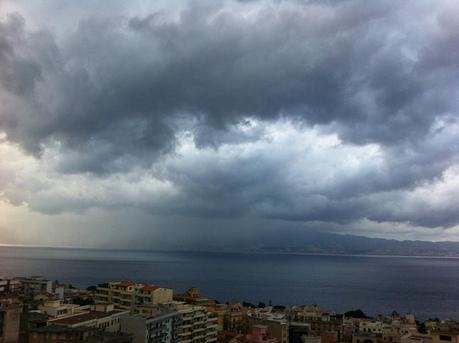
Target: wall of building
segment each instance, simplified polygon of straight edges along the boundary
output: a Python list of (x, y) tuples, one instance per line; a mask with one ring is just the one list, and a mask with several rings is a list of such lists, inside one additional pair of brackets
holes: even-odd
[(20, 317), (22, 310), (22, 305), (14, 299), (5, 299), (0, 301), (0, 343), (14, 343), (18, 342), (19, 336), (20, 321)]
[(125, 333), (129, 333), (133, 335), (133, 343), (148, 343), (147, 336), (146, 319), (142, 317), (138, 316), (127, 316), (120, 319), (120, 330)]

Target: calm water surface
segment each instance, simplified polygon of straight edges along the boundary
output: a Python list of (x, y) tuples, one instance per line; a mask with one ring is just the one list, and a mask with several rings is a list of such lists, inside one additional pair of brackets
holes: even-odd
[(19, 276), (42, 275), (81, 287), (97, 284), (111, 280), (130, 279), (171, 287), (178, 291), (183, 291), (192, 286), (199, 287), (202, 294), (217, 299), (222, 302), (230, 301), (271, 302), (275, 304), (306, 304), (317, 303), (324, 307), (338, 312), (359, 308), (370, 314), (411, 311), (421, 318), (435, 317), (459, 319), (459, 259), (347, 256), (327, 256), (264, 254), (194, 253), (119, 251), (75, 249), (0, 247), (0, 276)]

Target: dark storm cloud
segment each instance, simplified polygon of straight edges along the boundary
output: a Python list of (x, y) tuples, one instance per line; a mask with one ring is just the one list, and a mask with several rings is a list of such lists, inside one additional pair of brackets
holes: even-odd
[[(39, 157), (47, 148), (59, 151), (58, 171), (74, 173), (94, 172), (101, 177), (153, 165), (154, 176), (172, 182), (182, 193), (161, 205), (140, 204), (147, 210), (188, 215), (224, 217), (252, 215), (289, 220), (347, 223), (364, 218), (379, 221), (401, 221), (427, 226), (451, 226), (459, 222), (454, 207), (444, 206), (431, 213), (422, 208), (424, 203), (406, 199), (399, 191), (411, 191), (426, 183), (440, 180), (444, 171), (458, 161), (458, 107), (459, 28), (457, 18), (459, 7), (452, 2), (394, 1), (228, 1), (217, 4), (212, 1), (191, 1), (185, 9), (176, 12), (165, 9), (137, 16), (102, 18), (90, 15), (58, 40), (49, 32), (31, 30), (19, 15), (10, 16), (0, 24), (0, 92), (3, 105), (0, 111), (0, 129), (5, 131), (9, 139)], [(176, 153), (177, 137), (185, 130), (191, 132), (198, 149), (262, 140), (265, 134), (265, 128), (243, 131), (240, 125), (250, 127), (251, 120), (274, 124), (281, 118), (286, 118), (298, 126), (337, 134), (344, 144), (354, 147), (376, 144), (383, 155), (382, 163), (359, 166), (358, 172), (333, 175), (332, 181), (317, 187), (302, 186), (300, 180), (288, 174), (288, 167), (295, 159), (313, 167), (319, 157), (308, 159), (308, 151), (278, 152), (278, 157), (256, 156), (237, 158), (229, 164), (195, 160), (184, 166), (162, 164), (162, 160)], [(320, 171), (310, 178), (319, 181)], [(340, 168), (331, 164), (323, 168)], [(399, 209), (407, 201), (407, 208)]]
[(41, 72), (40, 64), (28, 58), (26, 51), (21, 52), (16, 46), (17, 41), (21, 39), (24, 22), (23, 18), (17, 15), (10, 15), (4, 24), (0, 22), (0, 81), (9, 92), (22, 96), (25, 96), (32, 91), (35, 83), (40, 78)]
[[(427, 161), (417, 156), (388, 155), (382, 161), (363, 160), (364, 166), (349, 173), (348, 167), (339, 165), (347, 159), (340, 157), (351, 153), (358, 155), (359, 151), (335, 150), (319, 150), (329, 162), (307, 153), (302, 156), (299, 151), (289, 152), (287, 146), (280, 145), (279, 150), (285, 149), (285, 155), (275, 151), (269, 152), (269, 147), (260, 154), (256, 153), (238, 158), (227, 157), (223, 162), (216, 159), (190, 159), (194, 164), (185, 162), (168, 164), (159, 174), (171, 180), (181, 191), (181, 195), (166, 202), (159, 212), (192, 216), (217, 217), (223, 218), (258, 217), (291, 221), (349, 224), (364, 218), (377, 222), (401, 222), (423, 227), (452, 227), (458, 223), (457, 206), (453, 200), (459, 196), (458, 184), (451, 183), (449, 196), (445, 196), (443, 191), (432, 190), (424, 183), (428, 179), (438, 178), (442, 171), (457, 160), (442, 160), (437, 156), (429, 156), (435, 153), (434, 149), (426, 153)], [(291, 166), (294, 159), (301, 159), (300, 166)], [(425, 194), (416, 194), (418, 187), (422, 190), (426, 185)], [(146, 206), (147, 211), (158, 211), (157, 207)], [(367, 151), (361, 151), (364, 156)]]
[[(423, 16), (428, 16), (428, 9), (411, 3), (414, 13), (422, 17), (419, 24), (410, 18), (409, 3), (397, 4), (391, 2), (365, 3), (347, 1), (330, 6), (297, 2), (290, 6), (260, 3), (256, 14), (246, 17), (224, 6), (194, 3), (180, 13), (179, 20), (173, 20), (163, 11), (125, 21), (88, 19), (58, 47), (50, 47), (49, 36), (28, 34), (19, 19), (2, 24), (11, 62), (2, 61), (2, 69), (11, 70), (3, 83), (7, 89), (19, 96), (28, 105), (21, 119), (27, 121), (34, 116), (42, 118), (15, 128), (3, 127), (19, 142), (26, 140), (29, 149), (51, 139), (57, 139), (72, 150), (80, 151), (95, 150), (97, 159), (84, 158), (80, 170), (97, 169), (100, 161), (112, 162), (121, 157), (140, 154), (143, 158), (170, 150), (174, 137), (171, 120), (179, 113), (195, 116), (211, 128), (224, 128), (248, 116), (271, 120), (283, 115), (299, 117), (312, 124), (337, 123), (344, 138), (354, 142), (381, 142), (385, 144), (396, 144), (406, 140), (415, 141), (424, 136), (435, 119), (458, 109), (455, 91), (457, 80), (452, 72), (456, 66), (452, 57), (448, 64), (444, 59), (456, 50), (453, 13), (442, 13), (437, 22), (443, 32), (437, 36), (424, 27)], [(42, 90), (29, 94), (42, 74), (41, 85), (48, 93), (44, 104)], [(17, 54), (15, 49), (24, 50), (24, 57)]]

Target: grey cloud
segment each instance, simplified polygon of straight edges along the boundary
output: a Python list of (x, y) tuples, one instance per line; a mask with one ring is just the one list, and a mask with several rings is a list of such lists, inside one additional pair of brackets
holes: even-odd
[[(260, 2), (244, 6), (257, 6), (257, 14), (247, 18), (223, 5), (190, 3), (177, 20), (171, 19), (166, 11), (127, 20), (89, 19), (81, 22), (77, 31), (66, 37), (66, 41), (52, 49), (39, 43), (44, 37), (27, 35), (20, 24), (8, 45), (34, 52), (31, 56), (15, 57), (15, 71), (7, 83), (18, 90), (33, 87), (40, 74), (43, 79), (33, 95), (23, 95), (22, 99), (28, 107), (20, 127), (2, 127), (18, 142), (26, 141), (26, 149), (36, 150), (50, 139), (55, 139), (81, 155), (93, 151), (93, 145), (105, 146), (94, 160), (82, 159), (81, 166), (73, 165), (63, 169), (109, 171), (119, 158), (138, 155), (137, 162), (150, 161), (173, 148), (174, 135), (172, 122), (179, 113), (195, 117), (211, 130), (223, 130), (249, 116), (271, 121), (282, 115), (300, 118), (311, 124), (337, 123), (343, 138), (355, 143), (376, 142), (392, 145), (407, 140), (416, 142), (426, 134), (435, 119), (457, 110), (457, 103), (452, 96), (458, 81), (444, 69), (454, 68), (435, 55), (449, 55), (434, 48), (448, 45), (452, 19), (448, 13), (440, 13), (445, 32), (437, 38), (427, 27), (420, 26), (429, 18), (428, 9), (413, 2), (397, 5), (390, 2), (366, 3), (346, 1), (331, 5), (293, 2), (283, 6), (279, 3)], [(416, 13), (421, 24), (412, 23), (411, 13)], [(406, 51), (410, 51), (416, 57), (412, 59)]]
[[(0, 24), (0, 94), (6, 105), (0, 109), (0, 130), (6, 130), (9, 139), (38, 156), (48, 149), (59, 151), (57, 170), (64, 173), (94, 172), (103, 176), (140, 167), (152, 170), (153, 176), (172, 182), (181, 193), (162, 205), (136, 204), (147, 211), (207, 217), (257, 216), (294, 221), (326, 221), (346, 224), (364, 218), (376, 221), (400, 221), (431, 227), (456, 225), (455, 205), (426, 210), (425, 203), (406, 199), (399, 192), (409, 192), (424, 184), (441, 179), (443, 172), (458, 161), (458, 105), (457, 88), (458, 46), (457, 8), (447, 2), (290, 1), (192, 2), (177, 16), (166, 9), (133, 17), (119, 16), (99, 18), (90, 15), (79, 23), (78, 28), (58, 39), (50, 32), (31, 32), (22, 18), (16, 14)], [(284, 117), (297, 125), (338, 134), (344, 145), (359, 147), (374, 142), (383, 152), (383, 161), (376, 165), (363, 165), (354, 173), (345, 170), (328, 183), (303, 186), (301, 176), (289, 174), (289, 165), (296, 159), (313, 166), (318, 160), (296, 150), (289, 155), (288, 148), (269, 157), (256, 155), (220, 161), (191, 160), (182, 165), (168, 165), (164, 160), (176, 153), (178, 135), (187, 132), (193, 136), (198, 149), (212, 148), (218, 152), (221, 146), (256, 142), (266, 138), (263, 126), (245, 133), (241, 128), (251, 122), (274, 123)], [(310, 175), (318, 181), (320, 174)]]
[[(189, 216), (220, 217), (232, 218), (243, 217), (259, 217), (291, 221), (336, 223), (345, 226), (364, 218), (377, 222), (398, 222), (427, 227), (451, 227), (457, 224), (457, 206), (454, 201), (459, 196), (459, 188), (441, 172), (459, 162), (457, 158), (451, 159), (449, 154), (442, 151), (443, 147), (451, 143), (446, 137), (450, 135), (426, 141), (420, 149), (424, 149), (424, 155), (412, 151), (403, 155), (397, 150), (386, 149), (376, 158), (365, 157), (369, 152), (339, 145), (335, 148), (320, 149), (316, 152), (290, 147), (285, 143), (275, 142), (262, 148), (252, 148), (251, 153), (243, 152), (240, 157), (227, 155), (227, 150), (220, 151), (221, 158), (190, 158), (166, 164), (162, 170), (154, 172), (171, 181), (181, 191), (180, 196), (175, 198), (162, 210)], [(360, 154), (364, 155), (358, 160), (362, 165), (357, 168), (349, 168), (341, 164), (346, 162), (346, 155), (355, 158)], [(444, 190), (437, 191), (432, 187), (443, 182), (450, 187), (451, 194), (445, 197)], [(418, 191), (423, 189), (432, 196), (420, 196)], [(299, 138), (291, 142), (302, 145)], [(441, 198), (435, 201), (435, 195)]]
[(20, 47), (17, 47), (15, 43), (23, 37), (24, 33), (24, 19), (16, 14), (14, 15), (9, 15), (4, 23), (0, 23), (0, 82), (7, 90), (15, 94), (24, 95), (32, 91), (36, 81), (40, 78), (41, 72), (40, 64), (28, 58), (28, 56), (23, 56), (29, 51), (21, 51)]

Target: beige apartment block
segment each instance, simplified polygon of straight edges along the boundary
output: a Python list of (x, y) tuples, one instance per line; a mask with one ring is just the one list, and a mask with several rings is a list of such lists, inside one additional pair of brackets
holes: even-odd
[(111, 282), (101, 287), (97, 287), (95, 298), (96, 303), (113, 303), (119, 308), (128, 309), (134, 312), (138, 306), (163, 304), (172, 303), (173, 299), (173, 293), (172, 289), (152, 285), (137, 283), (130, 281), (119, 281), (117, 282)]
[(53, 299), (49, 299), (44, 301), (43, 305), (39, 305), (38, 308), (41, 312), (53, 318), (58, 318), (72, 315), (77, 314), (88, 311), (90, 307), (89, 305), (85, 306), (82, 306), (74, 304), (64, 304), (61, 300)]

